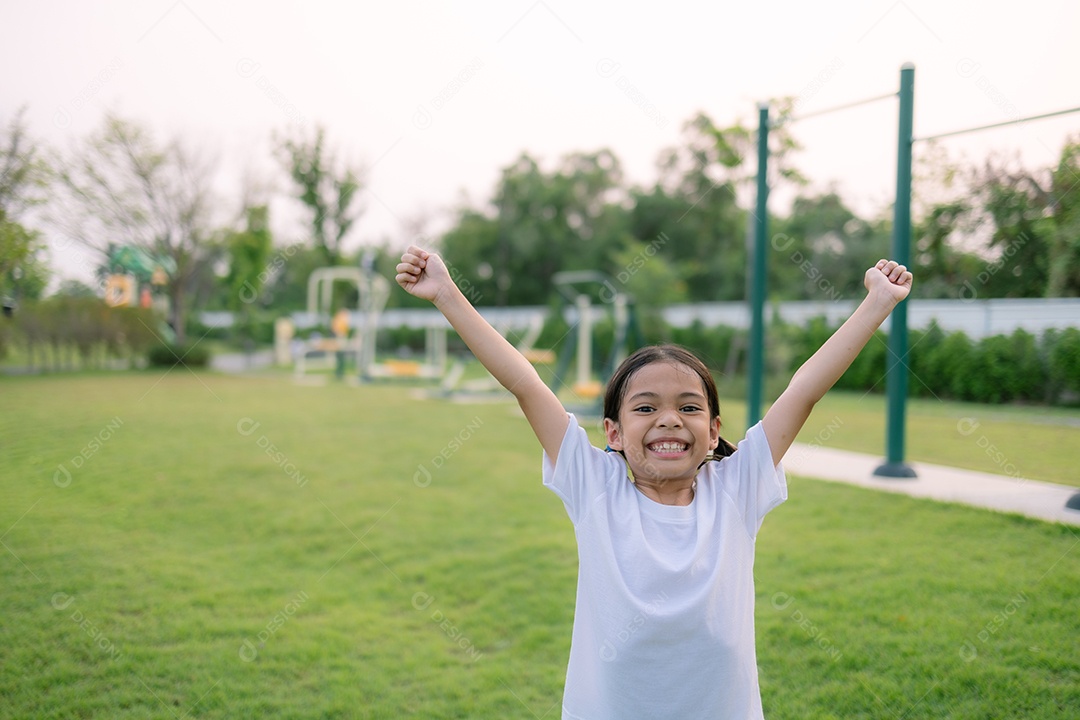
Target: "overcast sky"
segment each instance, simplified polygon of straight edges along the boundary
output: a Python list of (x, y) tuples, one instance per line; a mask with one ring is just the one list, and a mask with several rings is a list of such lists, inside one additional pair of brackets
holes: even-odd
[[(288, 189), (270, 154), (272, 132), (323, 124), (336, 148), (369, 170), (364, 212), (349, 246), (385, 239), (405, 242), (411, 219), (429, 215), (431, 232), (446, 226), (452, 208), (466, 198), (477, 204), (489, 198), (499, 171), (526, 150), (551, 165), (565, 152), (612, 148), (632, 183), (650, 184), (658, 151), (677, 143), (682, 122), (702, 109), (721, 124), (754, 120), (756, 102), (779, 96), (798, 96), (804, 113), (897, 90), (901, 63), (916, 64), (915, 134), (919, 136), (1079, 106), (1080, 4), (1072, 0), (989, 2), (854, 0), (743, 3), (516, 0), (449, 3), (225, 2), (194, 0), (0, 2), (0, 118), (4, 121), (25, 104), (31, 133), (60, 149), (99, 127), (106, 110), (145, 124), (162, 139), (179, 134), (219, 155), (225, 189), (235, 193), (240, 174), (251, 171)], [(808, 148), (795, 161), (820, 189), (833, 184), (862, 212), (880, 210), (890, 203), (895, 184), (896, 102), (892, 100), (800, 123), (794, 133)], [(993, 150), (1020, 154), (1029, 166), (1051, 165), (1067, 136), (1080, 134), (1079, 114), (948, 140), (948, 150), (975, 159)], [(55, 251), (53, 259), (66, 276), (86, 277), (77, 249)], [(275, 226), (280, 241), (301, 239), (300, 216), (282, 211)]]

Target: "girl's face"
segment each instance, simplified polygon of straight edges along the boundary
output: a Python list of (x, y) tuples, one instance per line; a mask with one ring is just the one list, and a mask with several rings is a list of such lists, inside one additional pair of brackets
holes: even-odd
[(627, 384), (617, 422), (605, 417), (604, 423), (608, 446), (623, 452), (636, 479), (651, 481), (692, 480), (707, 454), (718, 445), (721, 418), (711, 418), (703, 381), (695, 372), (684, 364), (673, 362), (654, 362), (636, 371)]

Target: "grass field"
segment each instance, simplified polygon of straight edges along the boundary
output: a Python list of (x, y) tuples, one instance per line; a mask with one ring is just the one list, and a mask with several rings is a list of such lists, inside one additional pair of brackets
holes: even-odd
[[(1024, 479), (1080, 486), (1080, 407), (992, 405), (914, 398), (907, 401), (907, 413), (905, 458), (910, 461), (938, 464)], [(799, 436), (801, 442), (877, 455), (885, 457), (887, 399), (883, 395), (833, 390), (818, 404)], [(746, 430), (747, 411), (743, 397), (734, 393), (746, 386), (745, 378), (730, 379), (719, 375), (717, 379), (725, 432), (738, 439)], [(490, 377), (478, 363), (471, 363), (466, 378)], [(777, 396), (785, 386), (781, 378), (772, 378), (768, 390)], [(563, 391), (567, 402), (582, 401)], [(551, 368), (541, 368), (542, 375)]]
[[(910, 460), (958, 467), (1000, 475), (1080, 486), (1080, 410), (1072, 408), (1001, 406), (919, 399), (912, 399), (907, 402), (906, 457)], [(817, 406), (799, 436), (801, 442), (818, 442), (822, 445), (884, 456), (886, 401), (882, 396), (848, 392), (830, 392)]]
[[(1, 379), (1, 569), (0, 718), (224, 718), (557, 718), (572, 623), (576, 560), (573, 533), (559, 501), (539, 484), (539, 447), (512, 405), (463, 405), (413, 400), (403, 386), (299, 388), (280, 378), (235, 378), (178, 371)], [(763, 700), (768, 718), (1061, 718), (1080, 707), (1080, 616), (1080, 538), (1073, 528), (832, 484), (792, 478), (790, 500), (767, 518), (758, 542), (756, 628)], [(839, 395), (806, 425), (811, 439), (838, 413), (862, 410), (856, 399)], [(1009, 437), (1024, 421), (997, 417), (995, 409), (967, 439)], [(742, 409), (725, 402), (731, 439), (739, 438)], [(857, 444), (863, 420), (844, 419)], [(938, 433), (956, 421), (944, 405)], [(1019, 447), (1008, 457), (1019, 467), (1028, 462)]]

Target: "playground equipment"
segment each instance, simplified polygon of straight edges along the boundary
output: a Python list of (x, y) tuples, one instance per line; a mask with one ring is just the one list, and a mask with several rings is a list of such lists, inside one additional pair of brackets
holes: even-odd
[(169, 257), (153, 255), (144, 249), (130, 245), (109, 244), (106, 254), (106, 259), (98, 271), (99, 277), (103, 279), (104, 301), (111, 307), (128, 307), (137, 305), (144, 308), (156, 306), (163, 313), (167, 311), (168, 297), (158, 291), (168, 282), (168, 277), (175, 272), (175, 262)]
[[(582, 402), (575, 407), (568, 406), (568, 410), (583, 415), (598, 415), (601, 411), (603, 389), (614, 370), (628, 354), (631, 346), (638, 347), (644, 343), (632, 299), (628, 294), (617, 290), (609, 277), (596, 271), (572, 271), (558, 273), (553, 276), (553, 283), (560, 296), (565, 302), (560, 311), (572, 305), (575, 309), (569, 335), (560, 355), (551, 384), (552, 391), (558, 393), (564, 383), (572, 358), (576, 358), (575, 382), (570, 388)], [(597, 298), (610, 307), (613, 326), (613, 342), (607, 359), (599, 367), (599, 379), (594, 378), (593, 338), (594, 320), (592, 297), (585, 289), (598, 287)]]
[[(355, 286), (358, 294), (357, 314), (360, 322), (350, 338), (348, 314), (338, 315), (334, 320), (334, 338), (315, 337), (301, 344), (295, 358), (294, 377), (299, 382), (312, 382), (308, 375), (309, 370), (336, 367), (339, 377), (343, 376), (345, 362), (351, 356), (359, 367), (363, 367), (363, 359), (369, 335), (374, 345), (374, 326), (388, 296), (388, 283), (382, 278), (355, 267), (325, 267), (314, 270), (308, 280), (307, 312), (320, 320), (329, 320), (333, 299), (333, 288), (335, 281), (343, 281)], [(280, 327), (283, 334), (292, 334), (284, 325)], [(323, 382), (324, 378), (320, 377), (314, 382)], [(280, 335), (275, 342), (281, 344)]]
[[(307, 312), (320, 320), (329, 319), (333, 298), (333, 285), (338, 280), (355, 286), (358, 294), (357, 307), (350, 312), (341, 309), (332, 322), (333, 338), (317, 337), (300, 344), (295, 356), (294, 376), (298, 382), (311, 382), (309, 370), (335, 368), (339, 377), (343, 377), (345, 366), (350, 357), (355, 361), (358, 381), (365, 382), (393, 378), (439, 378), (444, 374), (446, 362), (446, 331), (440, 328), (427, 328), (424, 362), (397, 360), (376, 363), (376, 344), (379, 319), (388, 299), (390, 287), (386, 279), (370, 270), (345, 266), (318, 268), (308, 279)], [(275, 323), (275, 341), (279, 357), (286, 354), (284, 348), (289, 345), (294, 330), (285, 323)], [(351, 320), (355, 320), (355, 332), (350, 328)]]
[[(372, 381), (380, 379), (410, 378), (432, 380), (442, 378), (446, 372), (447, 356), (447, 334), (445, 328), (427, 327), (425, 331), (425, 358), (423, 362), (398, 359), (389, 359), (379, 363), (374, 363), (374, 354), (361, 373), (361, 380)], [(374, 336), (372, 336), (372, 353), (374, 353)]]
[[(487, 400), (501, 400), (507, 398), (507, 391), (492, 377), (466, 381), (462, 381), (466, 368), (466, 362), (458, 360), (451, 367), (444, 377), (438, 389), (432, 396), (439, 398), (465, 402), (481, 402)], [(553, 364), (556, 359), (553, 351), (536, 349), (534, 346), (542, 331), (546, 315), (541, 312), (535, 312), (528, 318), (525, 331), (515, 347), (524, 357), (534, 364)], [(503, 337), (508, 337), (512, 330), (512, 323), (506, 320), (501, 322), (497, 320), (492, 325)]]

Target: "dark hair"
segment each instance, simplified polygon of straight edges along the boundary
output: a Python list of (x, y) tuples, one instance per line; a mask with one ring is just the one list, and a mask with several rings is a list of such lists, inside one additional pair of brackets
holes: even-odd
[[(624, 360), (610, 378), (605, 394), (603, 411), (604, 417), (617, 422), (629, 381), (638, 370), (650, 364), (661, 362), (678, 363), (690, 368), (702, 380), (707, 400), (711, 419), (720, 417), (720, 412), (717, 387), (711, 373), (701, 360), (688, 350), (680, 346), (671, 344), (663, 344), (644, 347), (638, 350)], [(736, 449), (733, 445), (721, 437), (717, 447), (713, 452), (715, 458), (730, 456)]]

